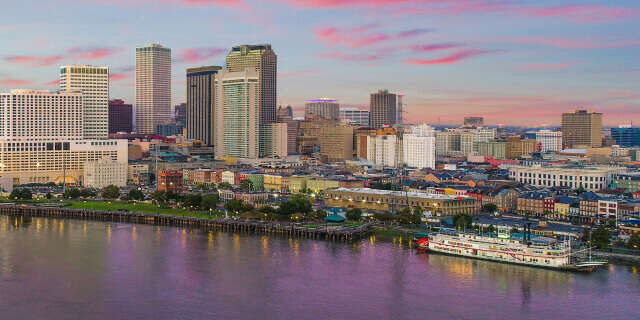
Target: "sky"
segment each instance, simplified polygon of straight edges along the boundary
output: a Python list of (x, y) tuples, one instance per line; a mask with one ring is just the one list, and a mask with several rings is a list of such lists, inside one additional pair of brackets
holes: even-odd
[(46, 1), (25, 0), (0, 0), (0, 92), (21, 88), (58, 89), (59, 66), (76, 63), (110, 67), (110, 98), (134, 102), (135, 47), (157, 42), (172, 49), (172, 101), (174, 105), (185, 101), (185, 72), (187, 68), (206, 65), (224, 65), (224, 57), (235, 45), (269, 43), (278, 56), (278, 105), (293, 105), (296, 115), (301, 115), (306, 100), (327, 97), (339, 100), (341, 105), (368, 107), (369, 94), (381, 89), (404, 94), (407, 123), (460, 124), (465, 116), (483, 116), (487, 125), (559, 125), (562, 111), (582, 108), (602, 111), (605, 125), (640, 123), (640, 1), (630, 0), (325, 0), (65, 0)]

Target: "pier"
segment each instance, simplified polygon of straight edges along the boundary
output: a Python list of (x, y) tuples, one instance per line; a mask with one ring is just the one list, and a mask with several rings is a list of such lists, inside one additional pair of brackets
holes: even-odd
[(170, 226), (209, 229), (220, 229), (238, 232), (292, 236), (303, 238), (318, 239), (333, 241), (352, 241), (357, 240), (370, 233), (374, 223), (366, 223), (356, 228), (327, 228), (323, 227), (311, 228), (285, 222), (257, 221), (238, 219), (214, 219), (134, 212), (108, 211), (62, 208), (53, 208), (17, 205), (0, 205), (0, 214), (15, 216), (42, 217), (56, 219), (72, 219), (106, 221), (114, 222), (151, 224), (161, 226)]

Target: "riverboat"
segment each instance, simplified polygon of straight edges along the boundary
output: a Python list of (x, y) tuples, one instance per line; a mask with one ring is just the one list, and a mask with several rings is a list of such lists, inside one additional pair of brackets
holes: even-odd
[(426, 251), (500, 262), (554, 269), (589, 272), (606, 263), (606, 261), (593, 261), (585, 250), (572, 251), (570, 241), (559, 242), (552, 238), (522, 234), (509, 235), (509, 230), (500, 232), (499, 236), (490, 236), (452, 232), (439, 232), (420, 239), (416, 243), (419, 248)]

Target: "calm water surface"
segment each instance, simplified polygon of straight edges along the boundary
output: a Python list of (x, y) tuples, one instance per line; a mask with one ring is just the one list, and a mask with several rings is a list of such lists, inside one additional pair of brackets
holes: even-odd
[(576, 274), (431, 254), (416, 253), (407, 242), (392, 238), (370, 237), (356, 244), (334, 243), (322, 241), (143, 225), (35, 218), (29, 221), (0, 215), (0, 319), (638, 319), (640, 312), (640, 277), (636, 268), (614, 265), (589, 274)]

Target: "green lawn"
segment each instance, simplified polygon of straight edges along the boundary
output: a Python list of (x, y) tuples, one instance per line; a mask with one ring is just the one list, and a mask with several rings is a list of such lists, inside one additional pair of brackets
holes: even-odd
[(76, 202), (66, 201), (71, 205), (67, 208), (96, 210), (117, 211), (122, 210), (122, 209), (134, 212), (163, 214), (181, 216), (188, 216), (204, 218), (212, 217), (213, 218), (219, 218), (215, 214), (209, 215), (209, 211), (199, 210), (190, 211), (181, 209), (176, 209), (165, 207), (159, 207), (155, 204), (137, 203), (128, 203), (115, 201), (93, 202), (88, 201)]

